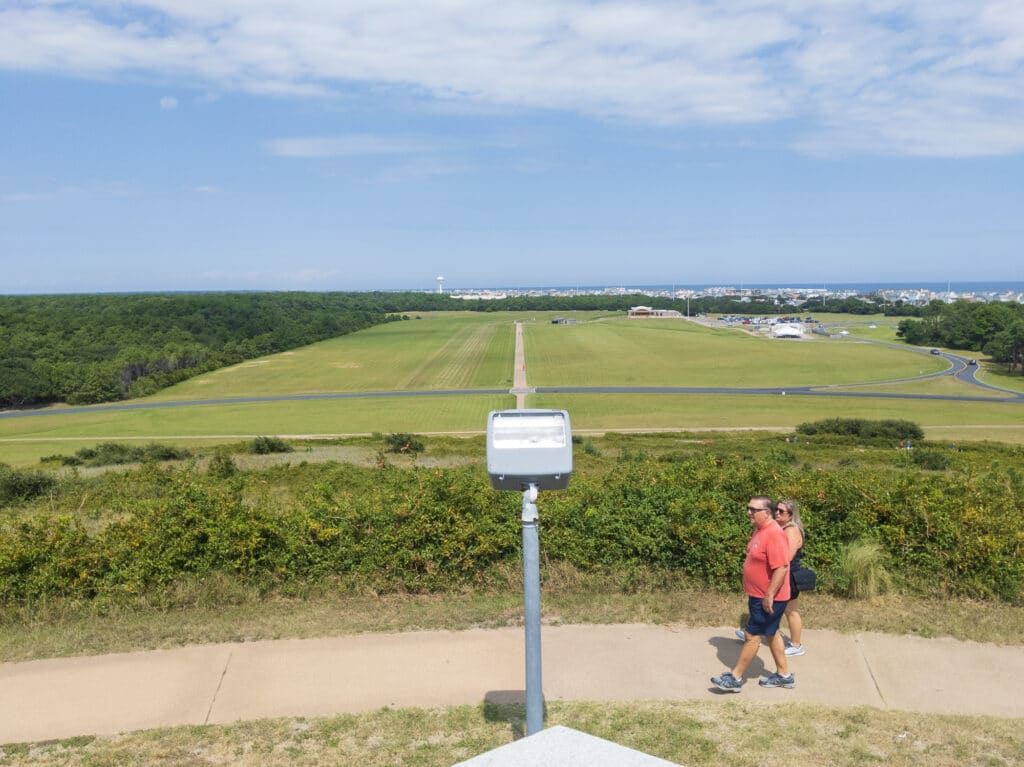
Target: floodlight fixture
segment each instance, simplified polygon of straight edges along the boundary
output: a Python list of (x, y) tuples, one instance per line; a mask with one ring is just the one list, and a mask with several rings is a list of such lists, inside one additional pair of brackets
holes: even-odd
[(568, 413), (564, 410), (523, 409), (517, 410), (492, 411), (489, 415), (487, 430), (487, 467), (493, 489), (524, 491), (532, 485), (539, 490), (560, 489), (567, 487), (572, 470), (572, 452), (571, 431)]

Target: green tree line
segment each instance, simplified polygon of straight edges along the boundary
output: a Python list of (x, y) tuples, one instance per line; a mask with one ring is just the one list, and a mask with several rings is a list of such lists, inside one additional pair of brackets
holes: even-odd
[(1010, 373), (1016, 369), (1024, 373), (1024, 305), (1008, 303), (975, 303), (960, 301), (949, 304), (934, 300), (923, 309), (921, 319), (904, 319), (899, 323), (897, 335), (911, 344), (941, 346), (954, 349), (980, 350), (997, 362), (1005, 363)]
[(31, 296), (0, 296), (0, 407), (36, 406), (59, 401), (75, 404), (96, 403), (146, 395), (195, 375), (230, 364), (349, 333), (393, 319), (382, 301), (374, 301), (371, 294), (320, 293), (222, 293), (214, 294), (166, 294)]
[(182, 380), (227, 365), (360, 330), (404, 314), (428, 311), (623, 311), (640, 304), (692, 313), (781, 315), (822, 310), (866, 314), (884, 310), (896, 314), (917, 309), (856, 298), (830, 301), (815, 298), (795, 307), (765, 296), (742, 302), (733, 297), (706, 297), (690, 300), (640, 295), (517, 296), (493, 300), (461, 300), (448, 294), (380, 291), (305, 293), (98, 294), (55, 296), (0, 296), (0, 408), (32, 407), (57, 402), (88, 404), (148, 395)]

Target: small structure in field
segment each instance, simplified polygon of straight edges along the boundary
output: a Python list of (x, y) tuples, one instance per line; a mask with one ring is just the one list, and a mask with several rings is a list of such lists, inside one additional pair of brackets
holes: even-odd
[(789, 323), (775, 324), (770, 329), (769, 335), (773, 338), (803, 338), (803, 330), (801, 326)]
[(642, 306), (637, 306), (628, 310), (627, 318), (634, 319), (667, 318), (682, 318), (683, 316), (679, 311), (664, 309), (654, 309), (650, 307)]

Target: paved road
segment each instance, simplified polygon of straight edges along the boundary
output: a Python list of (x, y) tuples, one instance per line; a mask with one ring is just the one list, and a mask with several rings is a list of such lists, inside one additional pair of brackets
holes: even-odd
[[(357, 635), (331, 638), (205, 645), (166, 650), (0, 664), (0, 744), (174, 726), (229, 722), (279, 716), (319, 716), (392, 707), (428, 707), (522, 700), (524, 672), (523, 629)], [(939, 713), (1024, 717), (1024, 696), (1020, 695), (1019, 680), (1024, 677), (1024, 648), (873, 633), (847, 635), (810, 629), (804, 632), (807, 655), (790, 660), (798, 684), (793, 690), (765, 689), (749, 679), (741, 698), (762, 704), (790, 701)], [(547, 700), (702, 700), (710, 703), (738, 697), (712, 688), (709, 678), (734, 664), (740, 647), (731, 627), (695, 628), (633, 624), (545, 626), (542, 635), (544, 689)], [(756, 678), (771, 661), (765, 647), (747, 673)]]

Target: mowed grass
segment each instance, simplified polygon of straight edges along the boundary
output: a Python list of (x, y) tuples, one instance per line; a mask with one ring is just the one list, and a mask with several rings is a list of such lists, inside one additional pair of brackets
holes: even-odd
[[(941, 438), (1024, 441), (1024, 407), (998, 403), (999, 395), (943, 377), (895, 384), (870, 383), (945, 370), (946, 362), (934, 356), (839, 339), (784, 341), (755, 337), (736, 329), (709, 328), (683, 320), (629, 321), (620, 313), (578, 312), (576, 325), (551, 325), (552, 313), (463, 313), (427, 314), (218, 371), (181, 384), (138, 404), (253, 397), (511, 387), (515, 320), (524, 321), (528, 383), (533, 386), (685, 386), (782, 388), (798, 385), (863, 385), (862, 391), (989, 396), (993, 403), (824, 397), (716, 395), (529, 395), (527, 407), (566, 407), (576, 427), (597, 430), (744, 428), (791, 429), (802, 422), (828, 417), (909, 418), (927, 427), (943, 427)], [(483, 431), (489, 410), (515, 407), (514, 397), (502, 395), (447, 395), (206, 404), (189, 407), (122, 410), (111, 407), (85, 413), (62, 412), (59, 406), (40, 416), (0, 418), (0, 461), (25, 467), (48, 455), (73, 452), (102, 440), (139, 440), (191, 446), (262, 435), (346, 435), (378, 432), (455, 433)]]
[(179, 401), (277, 395), (295, 395), (338, 392), (401, 391), (511, 387), (514, 344), (514, 326), (511, 314), (496, 315), (467, 312), (423, 314), (417, 319), (387, 324), (294, 350), (246, 362), (197, 377), (156, 394), (151, 401)]
[(57, 453), (70, 453), (103, 439), (153, 441), (169, 444), (196, 445), (198, 438), (224, 442), (260, 435), (298, 436), (311, 435), (319, 436), (403, 432), (428, 433), (478, 432), (485, 429), (488, 411), (516, 407), (512, 395), (430, 395), (314, 400), (292, 400), (251, 403), (218, 404), (129, 410), (106, 409), (98, 411), (0, 419), (0, 462), (21, 466), (36, 462), (40, 457)]
[(769, 428), (788, 430), (803, 422), (835, 417), (851, 417), (875, 419), (906, 419), (921, 424), (928, 434), (930, 427), (943, 427), (940, 439), (990, 439), (1018, 443), (1024, 440), (1024, 404), (998, 401), (985, 402), (928, 401), (856, 397), (827, 397), (783, 395), (695, 395), (651, 394), (642, 396), (623, 394), (545, 394), (528, 397), (530, 407), (565, 409), (569, 412), (573, 430), (608, 431), (720, 428), (748, 429)]
[(977, 374), (978, 379), (988, 384), (1020, 392), (1024, 392), (1024, 377), (1018, 369), (1012, 374), (1007, 372), (1005, 364), (991, 363), (982, 363), (983, 367), (981, 371)]
[(531, 386), (637, 386), (776, 387), (858, 383), (905, 378), (942, 371), (949, 365), (940, 358), (844, 339), (813, 337), (801, 340), (783, 340), (758, 337), (736, 328), (714, 328), (683, 320), (630, 320), (618, 318), (567, 326), (532, 323), (523, 328), (528, 380)]
[[(545, 703), (545, 727), (562, 725), (680, 765), (699, 767), (774, 765), (840, 765), (850, 767), (882, 764), (897, 767), (961, 767), (965, 765), (1018, 766), (1024, 742), (1019, 720), (919, 713), (781, 702), (777, 705), (763, 706), (726, 696), (697, 701), (634, 701), (618, 703), (552, 701)], [(270, 767), (301, 765), (331, 765), (448, 767), (513, 742), (523, 731), (523, 706), (482, 702), (478, 705), (431, 709), (383, 709), (369, 713), (305, 718), (280, 718), (220, 725), (187, 726), (101, 737), (88, 736), (41, 743), (0, 745), (0, 764), (51, 767), (58, 765), (255, 765)]]
[[(845, 385), (837, 388), (847, 392), (869, 392), (922, 394), (946, 396), (975, 397), (998, 399), (1005, 399), (1012, 398), (1014, 394), (1007, 392), (1001, 392), (972, 385), (950, 375), (897, 383), (880, 383)], [(830, 387), (820, 387), (820, 391), (827, 391)]]

